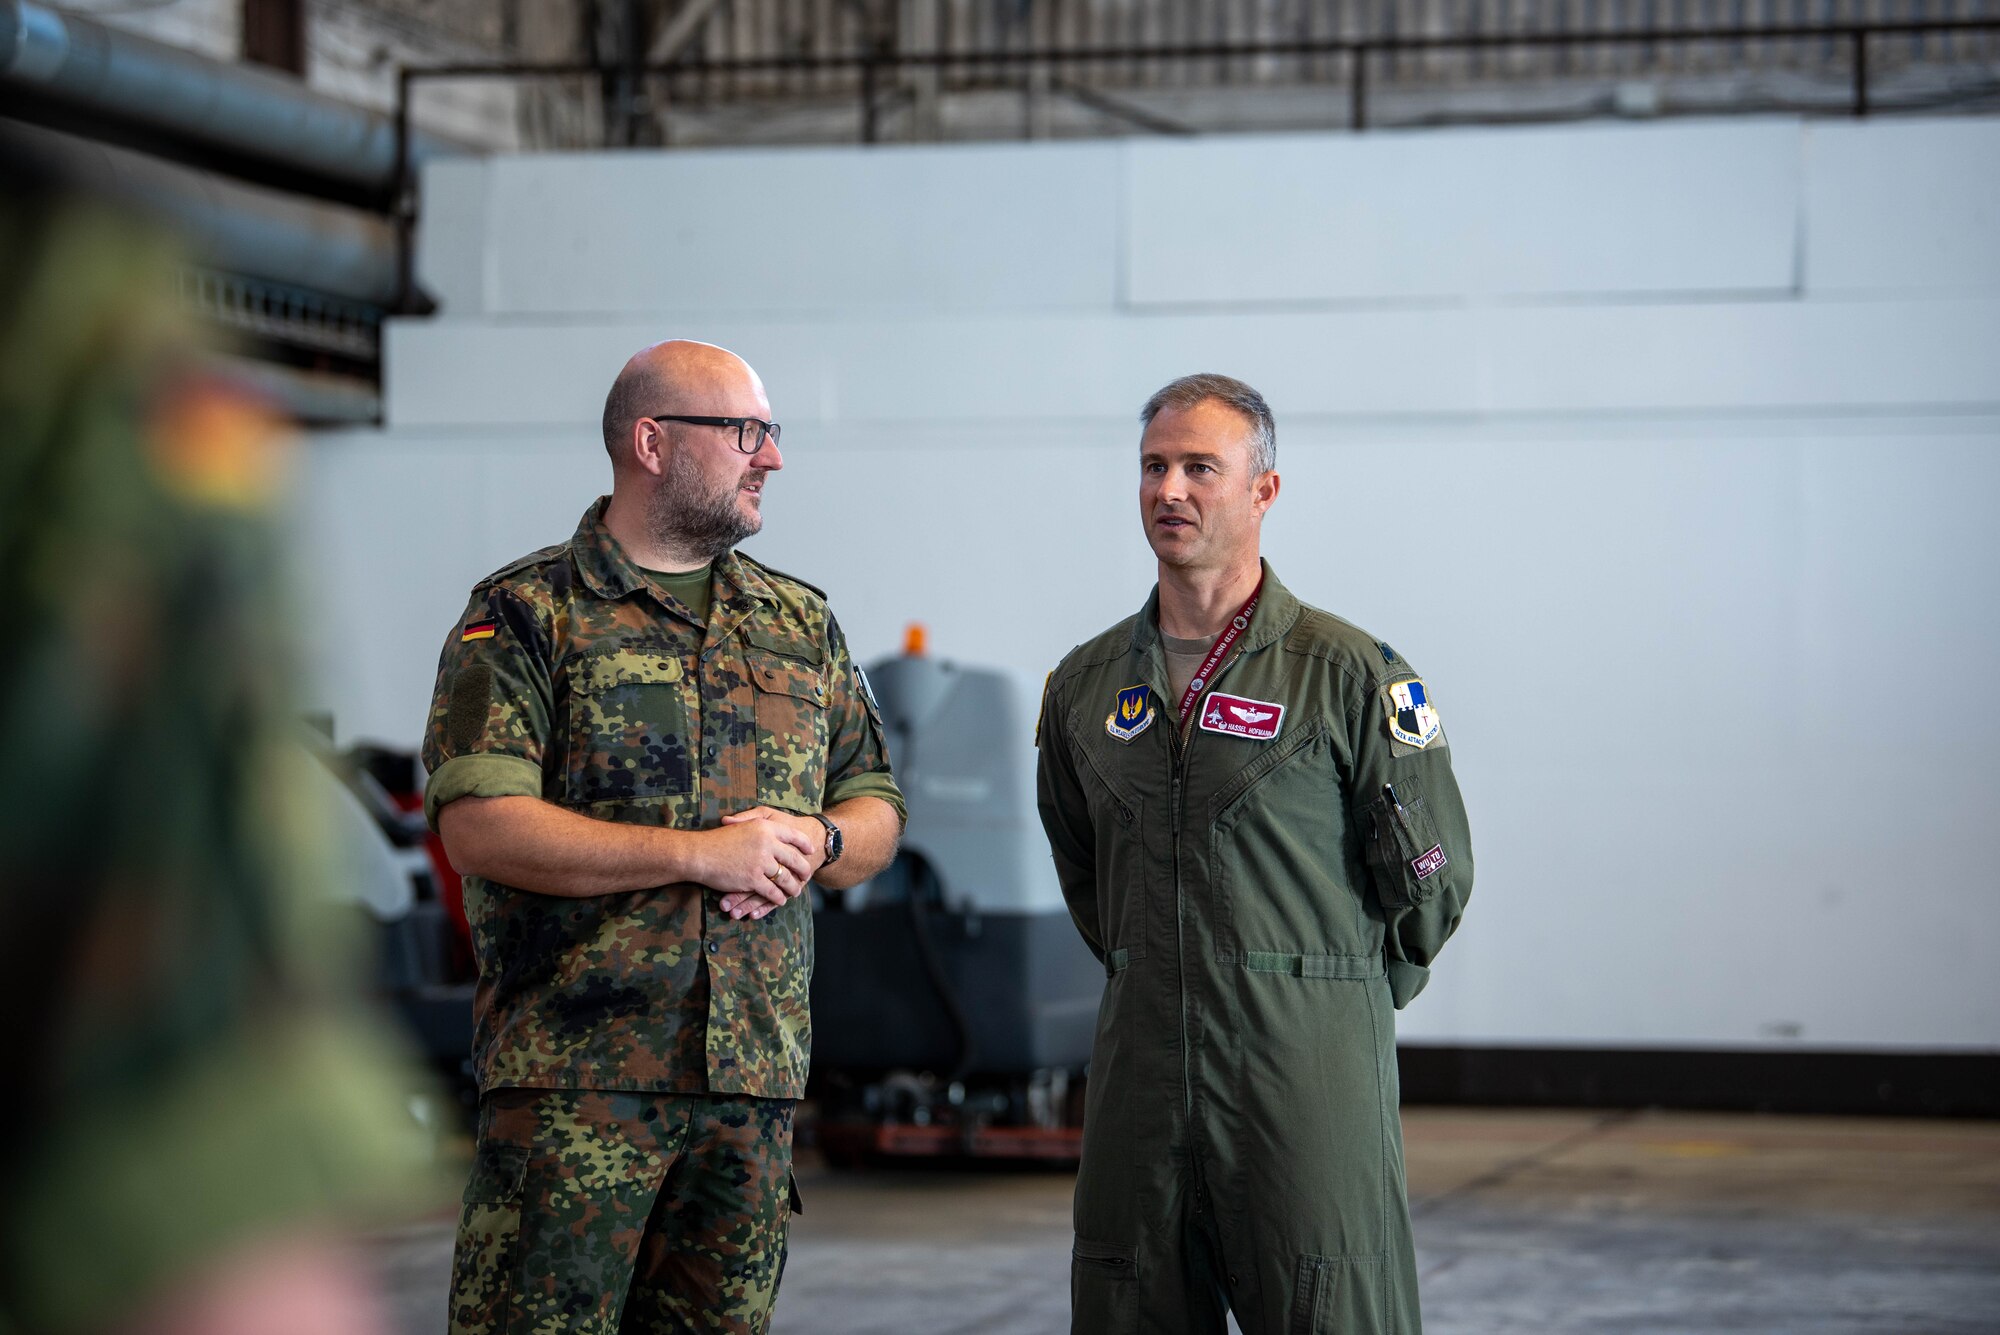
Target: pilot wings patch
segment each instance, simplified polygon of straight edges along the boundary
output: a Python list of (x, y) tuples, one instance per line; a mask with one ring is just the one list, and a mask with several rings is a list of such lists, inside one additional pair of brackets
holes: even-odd
[(1270, 740), (1277, 736), (1282, 722), (1285, 706), (1279, 703), (1261, 701), (1212, 691), (1202, 703), (1198, 723), (1203, 730), (1256, 740)]

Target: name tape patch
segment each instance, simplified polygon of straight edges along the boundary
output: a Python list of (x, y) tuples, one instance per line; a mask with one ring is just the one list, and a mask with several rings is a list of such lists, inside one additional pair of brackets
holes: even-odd
[(1203, 730), (1255, 740), (1270, 740), (1278, 735), (1286, 707), (1281, 703), (1261, 701), (1212, 691), (1203, 703), (1199, 724)]

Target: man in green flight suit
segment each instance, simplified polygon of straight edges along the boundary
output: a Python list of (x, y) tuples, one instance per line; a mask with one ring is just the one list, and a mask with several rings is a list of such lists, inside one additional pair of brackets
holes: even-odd
[(1140, 510), (1159, 580), (1143, 610), (1069, 653), (1048, 680), (1038, 729), (1040, 811), (1073, 920), (1108, 972), (1090, 1072), (1072, 1264), (1073, 1333), (1221, 1332), (1231, 1311), (1246, 1335), (1302, 1331), (1414, 1335), (1420, 1322), (1399, 1123), (1393, 1012), (1415, 997), (1462, 913), (1473, 878), (1467, 823), (1428, 686), (1389, 646), (1293, 596), (1259, 555), (1261, 521), (1279, 495), (1273, 416), (1255, 389), (1222, 375), (1191, 375), (1162, 388), (1142, 410)]
[(425, 748), (427, 810), (464, 882), (479, 968), (474, 1060), (482, 1094), (475, 1162), (458, 1234), (451, 1299), (453, 1332), (764, 1332), (782, 1269), (789, 1212), (792, 1110), (807, 1077), (812, 926), (806, 882), (845, 888), (879, 871), (891, 859), (905, 808), (890, 775), (877, 712), (821, 592), (732, 550), (761, 527), (761, 490), (783, 462), (763, 383), (742, 359), (708, 344), (674, 340), (636, 353), (611, 387), (603, 418), (614, 492), (590, 507), (570, 541), (529, 555), (480, 582), (445, 645)]

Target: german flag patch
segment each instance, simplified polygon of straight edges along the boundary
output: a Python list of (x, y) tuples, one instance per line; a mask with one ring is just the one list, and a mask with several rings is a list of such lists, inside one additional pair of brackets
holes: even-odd
[(493, 638), (498, 630), (496, 620), (487, 619), (470, 623), (463, 628), (461, 635), (461, 643)]

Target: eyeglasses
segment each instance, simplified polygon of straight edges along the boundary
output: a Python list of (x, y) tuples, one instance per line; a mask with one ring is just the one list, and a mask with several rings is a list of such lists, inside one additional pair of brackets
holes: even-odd
[(780, 441), (781, 424), (751, 417), (675, 415), (649, 415), (650, 420), (662, 422), (671, 421), (697, 425), (720, 427), (735, 427), (737, 431), (736, 449), (746, 455), (754, 455), (761, 449), (766, 439), (775, 447)]

